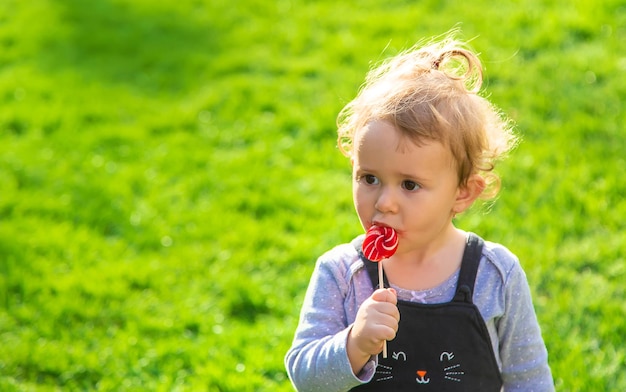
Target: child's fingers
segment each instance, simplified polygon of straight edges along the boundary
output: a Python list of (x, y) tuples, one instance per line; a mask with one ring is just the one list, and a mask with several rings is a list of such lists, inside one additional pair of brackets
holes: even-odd
[(394, 339), (398, 328), (398, 324), (400, 316), (399, 311), (396, 305), (396, 299), (395, 292), (388, 289), (378, 290), (367, 300), (362, 304), (358, 312), (349, 338), (360, 351), (374, 355), (380, 352), (384, 341)]
[(395, 290), (389, 288), (387, 289), (383, 289), (377, 290), (372, 294), (371, 299), (375, 305), (377, 302), (376, 309), (382, 314), (392, 318), (394, 320), (388, 320), (383, 323), (389, 325), (395, 324), (396, 326), (399, 321), (400, 317), (399, 311), (397, 307), (397, 299)]
[(374, 300), (380, 302), (387, 302), (392, 304), (395, 305), (397, 304), (397, 294), (394, 288), (387, 288), (385, 289), (379, 289), (375, 291), (374, 292), (371, 297)]
[[(398, 328), (398, 318), (396, 318), (396, 314), (390, 314), (382, 317), (376, 325), (375, 328), (378, 332), (376, 335), (380, 338), (384, 340), (392, 340), (395, 338)], [(399, 313), (397, 316), (399, 317)]]

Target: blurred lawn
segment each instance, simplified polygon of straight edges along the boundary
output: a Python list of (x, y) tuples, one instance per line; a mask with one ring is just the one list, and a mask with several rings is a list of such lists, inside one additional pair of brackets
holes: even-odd
[(353, 97), (371, 64), (458, 24), (485, 61), (488, 96), (516, 121), (524, 142), (499, 169), (505, 185), (496, 204), (477, 207), (459, 220), (459, 226), (510, 247), (520, 257), (529, 277), (558, 391), (626, 391), (626, 300), (625, 159), (626, 39), (626, 6), (620, 1), (443, 2), (439, 1), (243, 1), (220, 4), (205, 0), (150, 1), (146, 0), (2, 0), (0, 12), (0, 390), (291, 391), (282, 362), (296, 325), (300, 304), (316, 257), (334, 244), (348, 241), (361, 230), (352, 208), (348, 163), (335, 148), (335, 114)]

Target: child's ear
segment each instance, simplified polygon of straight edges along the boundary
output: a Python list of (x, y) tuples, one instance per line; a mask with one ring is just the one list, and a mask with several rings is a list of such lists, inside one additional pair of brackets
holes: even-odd
[(471, 206), (474, 202), (482, 193), (486, 187), (486, 183), (483, 177), (477, 174), (473, 174), (468, 180), (466, 185), (459, 186), (456, 200), (453, 209), (454, 214), (462, 213)]

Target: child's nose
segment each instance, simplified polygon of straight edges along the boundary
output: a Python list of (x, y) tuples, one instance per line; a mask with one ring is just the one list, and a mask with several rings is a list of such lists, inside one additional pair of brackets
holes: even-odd
[(388, 187), (382, 187), (377, 199), (375, 206), (376, 209), (382, 213), (393, 213), (397, 212), (397, 199), (395, 194), (394, 194), (393, 190)]

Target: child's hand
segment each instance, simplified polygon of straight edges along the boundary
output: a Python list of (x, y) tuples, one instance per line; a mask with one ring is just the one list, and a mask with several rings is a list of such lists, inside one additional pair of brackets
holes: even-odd
[(398, 328), (398, 324), (400, 316), (397, 306), (397, 297), (394, 289), (389, 288), (376, 290), (367, 300), (363, 302), (357, 313), (355, 321), (348, 337), (347, 347), (349, 358), (356, 375), (365, 364), (371, 355), (376, 355), (382, 351), (384, 341), (394, 339)]

